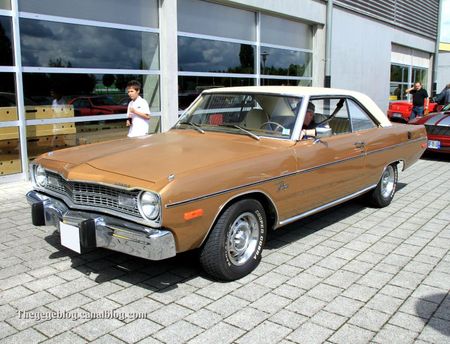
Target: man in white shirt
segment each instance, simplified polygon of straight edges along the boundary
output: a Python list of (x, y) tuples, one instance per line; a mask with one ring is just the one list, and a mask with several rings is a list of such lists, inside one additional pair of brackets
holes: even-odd
[(138, 136), (147, 135), (149, 127), (150, 110), (147, 101), (140, 96), (141, 85), (139, 81), (133, 80), (127, 83), (127, 93), (131, 100), (128, 106), (127, 116), (128, 114), (127, 122), (127, 126), (130, 126), (129, 130), (128, 137), (134, 137)]

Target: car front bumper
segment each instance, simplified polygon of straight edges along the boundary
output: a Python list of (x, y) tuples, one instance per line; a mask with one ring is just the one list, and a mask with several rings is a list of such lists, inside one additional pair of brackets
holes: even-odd
[(79, 230), (76, 236), (80, 242), (81, 252), (100, 247), (116, 251), (151, 260), (160, 260), (172, 257), (176, 255), (176, 249), (174, 236), (170, 231), (152, 228), (141, 225), (116, 217), (84, 211), (78, 211), (69, 209), (65, 203), (57, 199), (33, 190), (28, 192), (26, 196), (32, 210), (32, 218), (33, 224), (37, 226), (48, 225), (54, 225), (59, 231), (62, 223), (68, 225), (73, 226), (73, 230)]

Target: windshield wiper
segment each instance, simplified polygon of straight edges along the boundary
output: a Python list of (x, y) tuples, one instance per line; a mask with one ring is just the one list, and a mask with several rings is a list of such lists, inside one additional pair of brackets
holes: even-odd
[(234, 124), (220, 124), (219, 126), (227, 127), (236, 128), (240, 130), (249, 136), (257, 140), (260, 140), (260, 137), (253, 133), (245, 129), (238, 125)]
[(188, 125), (192, 127), (196, 130), (203, 134), (206, 132), (200, 127), (201, 126), (197, 124), (192, 122), (184, 121), (186, 122), (179, 122), (179, 124), (184, 124)]

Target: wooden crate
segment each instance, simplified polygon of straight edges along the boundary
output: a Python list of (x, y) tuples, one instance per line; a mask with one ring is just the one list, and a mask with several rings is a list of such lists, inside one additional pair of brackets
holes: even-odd
[(0, 143), (4, 142), (2, 141), (14, 140), (18, 140), (19, 138), (19, 128), (17, 127), (3, 127), (5, 128), (0, 128)]
[(17, 110), (16, 107), (0, 107), (0, 121), (14, 121), (18, 120)]
[(17, 173), (21, 173), (22, 172), (21, 161), (18, 155), (18, 154), (11, 155), (5, 154), (1, 154), (0, 157), (0, 175), (5, 175)]
[(26, 114), (26, 120), (39, 119), (64, 118), (70, 117), (74, 117), (74, 110), (72, 105), (64, 105), (56, 107), (52, 107), (51, 105), (42, 105), (38, 106), (25, 106)]
[(27, 126), (27, 137), (29, 138), (45, 136), (63, 135), (68, 134), (75, 134), (76, 132), (75, 124), (72, 122), (68, 123), (64, 123), (48, 124), (41, 125)]

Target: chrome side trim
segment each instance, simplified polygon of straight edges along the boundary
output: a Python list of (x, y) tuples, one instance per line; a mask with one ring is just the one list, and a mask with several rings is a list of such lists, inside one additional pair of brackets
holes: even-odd
[(231, 188), (222, 190), (214, 193), (208, 194), (169, 204), (164, 205), (167, 208), (169, 208), (209, 198), (213, 197), (227, 193), (244, 188), (256, 186), (262, 184), (284, 178), (299, 174), (308, 173), (321, 168), (337, 164), (343, 162), (363, 158), (363, 155), (359, 155), (357, 156), (348, 158), (336, 161), (323, 164), (309, 168), (295, 171), (278, 176), (267, 178), (263, 180), (251, 183), (241, 185)]
[(201, 200), (210, 198), (244, 188), (251, 187), (263, 184), (269, 182), (288, 177), (299, 174), (308, 173), (324, 167), (326, 167), (356, 159), (363, 158), (367, 155), (378, 153), (388, 150), (394, 149), (401, 146), (412, 143), (422, 141), (427, 139), (425, 137), (412, 140), (410, 140), (397, 144), (372, 151), (362, 153), (354, 157), (347, 158), (323, 164), (312, 167), (305, 169), (299, 170), (292, 172), (279, 176), (267, 178), (263, 180), (251, 183), (241, 185), (219, 191), (212, 193), (200, 196), (195, 197), (165, 205), (165, 208), (170, 208)]
[(378, 185), (374, 183), (374, 185), (347, 196), (344, 197), (331, 202), (314, 209), (308, 211), (287, 219), (279, 222), (278, 226), (274, 227), (277, 228), (296, 221), (303, 218), (313, 214), (334, 206), (340, 203), (342, 203), (351, 199), (357, 197), (374, 188)]
[(366, 152), (366, 155), (369, 155), (377, 153), (388, 150), (391, 150), (407, 144), (423, 141), (427, 141), (426, 137), (421, 137), (423, 138), (419, 138), (412, 140), (408, 140), (408, 141), (397, 144), (391, 146), (378, 149), (372, 151)]

